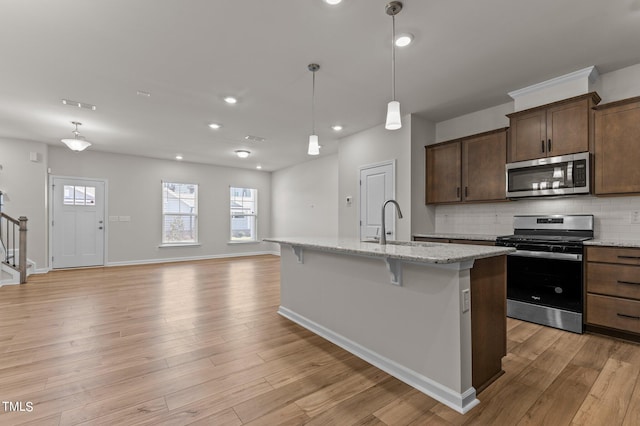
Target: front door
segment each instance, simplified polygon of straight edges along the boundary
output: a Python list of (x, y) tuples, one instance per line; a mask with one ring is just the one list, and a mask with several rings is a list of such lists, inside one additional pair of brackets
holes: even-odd
[[(363, 240), (380, 237), (381, 227), (381, 214), (382, 206), (385, 201), (394, 197), (394, 166), (392, 162), (371, 166), (362, 167), (360, 170), (360, 239)], [(390, 211), (386, 215), (385, 226), (388, 240), (395, 240), (395, 212), (392, 211), (393, 207), (388, 207)]]
[(53, 177), (52, 194), (52, 268), (64, 268), (94, 266), (104, 265), (105, 199), (105, 182), (97, 180), (66, 178)]

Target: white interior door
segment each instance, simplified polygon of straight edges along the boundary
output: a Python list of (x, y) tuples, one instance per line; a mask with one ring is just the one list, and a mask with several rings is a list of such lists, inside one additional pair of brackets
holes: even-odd
[(104, 265), (105, 201), (105, 182), (103, 181), (53, 177), (52, 197), (52, 268), (66, 268)]
[[(385, 201), (394, 197), (394, 167), (392, 162), (369, 167), (360, 168), (360, 240), (370, 239), (375, 237), (379, 238), (381, 230), (381, 214), (382, 206)], [(386, 221), (385, 226), (387, 235), (387, 239), (391, 240), (395, 239), (395, 212), (389, 211), (386, 215)]]

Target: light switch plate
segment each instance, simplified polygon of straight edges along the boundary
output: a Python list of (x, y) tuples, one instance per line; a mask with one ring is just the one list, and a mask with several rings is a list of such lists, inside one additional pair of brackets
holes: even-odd
[(119, 221), (122, 222), (129, 222), (131, 221), (131, 217), (129, 216), (119, 216)]
[(115, 222), (119, 221), (119, 217), (117, 216), (109, 216), (109, 221), (111, 222)]

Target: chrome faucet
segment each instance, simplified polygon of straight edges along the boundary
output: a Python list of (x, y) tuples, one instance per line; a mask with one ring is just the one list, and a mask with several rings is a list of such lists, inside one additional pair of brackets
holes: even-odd
[(386, 240), (385, 217), (385, 208), (389, 202), (396, 206), (397, 214), (398, 218), (402, 220), (403, 216), (399, 205), (394, 199), (389, 199), (383, 203), (382, 208), (382, 218), (381, 235), (379, 241), (380, 245), (386, 245)]

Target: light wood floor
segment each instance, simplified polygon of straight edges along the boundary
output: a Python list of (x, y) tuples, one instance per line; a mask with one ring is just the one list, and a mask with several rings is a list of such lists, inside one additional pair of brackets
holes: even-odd
[(508, 354), (502, 362), (506, 373), (479, 395), (481, 404), (463, 416), (276, 314), (279, 298), (279, 258), (271, 256), (140, 266), (61, 271), (31, 277), (26, 285), (0, 287), (0, 400), (33, 404), (32, 412), (6, 412), (0, 404), (0, 424), (69, 425), (76, 424), (107, 425), (130, 424), (273, 425), (324, 424), (347, 425), (427, 425), (450, 424), (514, 425), (521, 424), (552, 425), (640, 425), (640, 346), (594, 335), (578, 335), (509, 319)]

